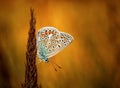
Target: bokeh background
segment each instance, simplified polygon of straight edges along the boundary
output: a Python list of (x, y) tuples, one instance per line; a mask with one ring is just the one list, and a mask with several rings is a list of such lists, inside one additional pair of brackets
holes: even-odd
[(38, 84), (42, 86), (42, 88), (120, 88), (120, 55), (119, 57), (120, 51), (120, 0), (0, 0), (0, 88), (21, 88), (21, 84), (24, 83), (25, 69), (25, 57), (28, 34), (30, 17), (30, 7), (34, 8), (36, 19), (36, 31), (40, 29), (41, 27), (46, 26), (53, 26), (57, 28), (62, 31), (66, 32), (72, 35), (74, 39), (73, 43), (61, 52), (55, 56), (51, 58), (55, 62), (63, 68), (56, 72), (50, 63), (39, 63), (38, 56), (36, 59), (37, 63), (38, 77)]

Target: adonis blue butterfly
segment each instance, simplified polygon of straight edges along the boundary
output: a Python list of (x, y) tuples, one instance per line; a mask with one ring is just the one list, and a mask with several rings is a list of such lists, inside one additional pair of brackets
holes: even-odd
[(72, 40), (73, 42), (73, 37), (69, 34), (64, 32), (58, 31), (59, 30), (54, 27), (45, 27), (41, 28), (40, 30), (38, 30), (36, 38), (37, 40), (37, 52), (38, 56), (40, 59), (41, 60), (45, 62), (49, 62), (49, 58), (57, 54), (58, 53), (70, 44), (71, 44)]

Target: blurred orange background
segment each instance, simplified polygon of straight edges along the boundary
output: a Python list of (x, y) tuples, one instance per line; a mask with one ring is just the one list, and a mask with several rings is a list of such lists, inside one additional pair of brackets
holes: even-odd
[(120, 10), (119, 0), (62, 0), (5, 0), (0, 2), (0, 59), (1, 57), (0, 66), (0, 88), (21, 88), (21, 84), (24, 82), (25, 66), (25, 57), (28, 34), (30, 17), (30, 7), (34, 8), (34, 12), (36, 17), (36, 33), (42, 26), (53, 26), (57, 28), (61, 31), (66, 32), (70, 34), (74, 37), (74, 41), (66, 48), (61, 52), (55, 56), (51, 58), (55, 62), (63, 68), (56, 72), (50, 63), (39, 63), (38, 56), (36, 59), (37, 63), (38, 77), (38, 84), (42, 84), (42, 88), (120, 88), (120, 59), (119, 52), (120, 54), (120, 38), (119, 40), (120, 34)]

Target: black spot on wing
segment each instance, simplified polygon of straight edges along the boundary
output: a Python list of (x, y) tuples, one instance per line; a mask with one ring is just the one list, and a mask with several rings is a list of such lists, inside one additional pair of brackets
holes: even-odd
[(54, 48), (55, 48), (55, 46), (51, 46)]
[(58, 45), (59, 48), (62, 46)]
[(51, 52), (50, 48), (48, 51)]

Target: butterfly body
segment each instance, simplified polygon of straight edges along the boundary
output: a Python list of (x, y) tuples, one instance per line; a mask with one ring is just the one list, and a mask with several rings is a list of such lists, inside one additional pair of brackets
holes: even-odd
[(46, 61), (44, 62), (48, 62), (50, 57), (51, 57), (57, 54), (58, 53), (70, 44), (73, 40), (73, 38), (70, 34), (63, 32), (58, 31), (56, 28), (52, 27), (44, 27), (40, 29), (37, 34), (37, 52), (38, 56), (40, 59), (41, 60)]

